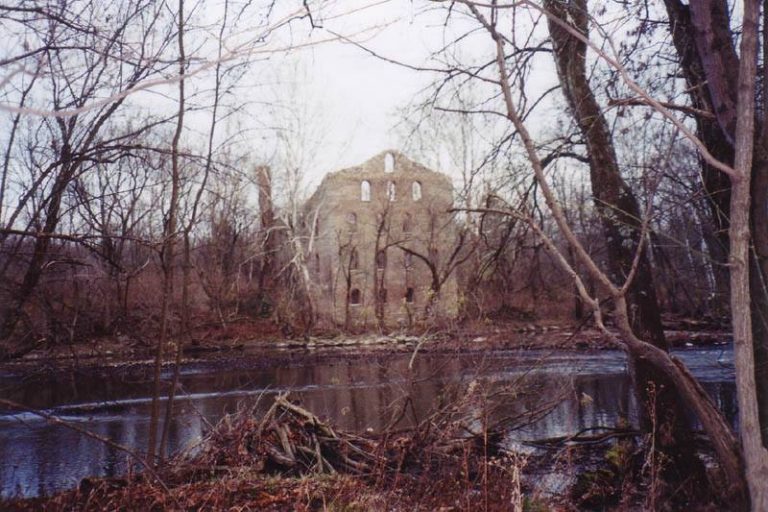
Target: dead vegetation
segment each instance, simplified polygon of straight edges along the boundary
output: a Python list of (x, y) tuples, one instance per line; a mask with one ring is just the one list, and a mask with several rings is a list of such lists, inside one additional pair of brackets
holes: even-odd
[[(595, 506), (604, 510), (622, 510), (642, 503), (655, 484), (648, 476), (659, 474), (648, 462), (642, 436), (630, 429), (606, 429), (539, 441), (526, 456), (510, 449), (504, 434), (511, 429), (546, 414), (551, 404), (542, 403), (540, 409), (490, 422), (488, 395), (477, 382), (470, 383), (460, 399), (453, 400), (411, 429), (386, 428), (383, 432), (360, 435), (336, 429), (285, 395), (278, 396), (268, 411), (259, 417), (249, 409), (223, 418), (196, 452), (172, 460), (153, 476), (132, 473), (122, 478), (83, 480), (77, 489), (48, 497), (2, 503), (3, 510), (32, 511), (95, 510), (301, 510), (397, 511), (432, 510), (578, 510)], [(410, 402), (406, 399), (399, 412), (405, 414)], [(680, 496), (677, 503), (689, 503)], [(396, 413), (391, 425), (399, 421)]]
[(116, 479), (83, 480), (78, 489), (51, 497), (6, 503), (9, 510), (146, 510), (432, 510), (442, 508), (468, 510), (508, 510), (523, 503), (520, 482), (520, 460), (500, 450), (498, 434), (475, 435), (458, 415), (459, 409), (445, 409), (414, 429), (364, 436), (338, 431), (286, 397), (280, 395), (263, 418), (244, 412), (223, 418), (195, 456), (173, 460), (160, 474), (162, 482), (140, 475)]

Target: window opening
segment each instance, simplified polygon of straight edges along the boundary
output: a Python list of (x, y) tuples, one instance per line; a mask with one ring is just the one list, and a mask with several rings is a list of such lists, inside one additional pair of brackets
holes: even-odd
[(407, 212), (404, 217), (402, 231), (403, 229), (403, 232), (407, 233), (411, 232), (411, 215)]
[(361, 182), (361, 201), (368, 202), (371, 200), (371, 185), (369, 181), (365, 180)]
[(412, 184), (412, 197), (414, 201), (419, 201), (422, 197), (422, 187), (420, 182), (416, 181), (415, 180)]
[(379, 269), (384, 269), (386, 265), (386, 255), (385, 251), (382, 250), (377, 253), (376, 258), (376, 268)]
[(384, 164), (384, 171), (388, 173), (394, 172), (395, 160), (394, 156), (392, 153), (388, 153), (385, 155)]
[(359, 305), (361, 302), (361, 293), (359, 289), (355, 288), (350, 291), (350, 304), (355, 305)]
[(408, 287), (406, 291), (405, 297), (406, 303), (413, 303), (414, 301), (415, 293), (414, 288), (410, 287)]
[(396, 185), (393, 181), (389, 181), (388, 184), (387, 193), (389, 201), (396, 201)]
[(350, 261), (349, 268), (352, 270), (357, 270), (359, 265), (359, 263), (358, 252), (356, 248), (353, 248), (350, 254)]

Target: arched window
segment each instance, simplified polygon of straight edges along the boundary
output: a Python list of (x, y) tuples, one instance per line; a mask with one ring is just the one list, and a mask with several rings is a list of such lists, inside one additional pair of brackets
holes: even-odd
[(420, 182), (416, 181), (415, 180), (412, 184), (412, 199), (415, 201), (419, 201), (422, 197), (422, 187)]
[(392, 153), (388, 153), (385, 155), (384, 164), (384, 170), (387, 174), (388, 173), (394, 172), (395, 160), (394, 156)]
[(405, 299), (406, 303), (410, 303), (409, 304), (414, 302), (415, 294), (414, 288), (410, 287), (406, 289)]
[(396, 199), (396, 186), (395, 182), (391, 181), (389, 181), (387, 187), (387, 192), (388, 200), (391, 201), (395, 201)]
[(321, 263), (320, 256), (319, 254), (315, 254), (315, 269), (317, 273), (319, 273), (321, 269)]
[(410, 233), (412, 228), (412, 222), (411, 215), (407, 212), (404, 217), (402, 227), (402, 231), (405, 233)]
[(367, 202), (371, 201), (371, 186), (370, 181), (364, 180), (361, 183), (361, 201)]
[(350, 229), (354, 230), (356, 229), (357, 221), (357, 216), (354, 212), (350, 212), (349, 214), (348, 212), (346, 219)]
[(376, 268), (379, 269), (384, 269), (386, 265), (386, 252), (383, 250), (381, 250), (377, 252), (376, 257)]
[(410, 252), (405, 252), (404, 255), (404, 266), (407, 268), (411, 268), (413, 265), (413, 256)]
[(359, 289), (355, 288), (350, 291), (350, 304), (354, 305), (358, 305), (361, 304), (361, 293)]
[(359, 261), (358, 252), (356, 248), (353, 248), (350, 254), (350, 261), (349, 266), (350, 270), (357, 270), (359, 267)]

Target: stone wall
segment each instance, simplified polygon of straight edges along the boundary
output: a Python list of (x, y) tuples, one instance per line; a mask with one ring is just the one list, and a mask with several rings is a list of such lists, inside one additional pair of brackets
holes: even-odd
[(455, 316), (457, 309), (456, 279), (452, 275), (443, 283), (436, 297), (430, 265), (440, 273), (450, 254), (456, 233), (452, 216), (448, 211), (453, 205), (453, 190), (450, 180), (443, 174), (430, 170), (394, 151), (386, 151), (360, 165), (328, 174), (308, 202), (305, 213), (308, 227), (307, 255), (315, 288), (320, 319), (348, 327), (393, 327), (411, 325), (433, 316)]

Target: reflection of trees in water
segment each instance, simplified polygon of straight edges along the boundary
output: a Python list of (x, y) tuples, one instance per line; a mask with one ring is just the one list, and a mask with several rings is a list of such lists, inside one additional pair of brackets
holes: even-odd
[[(361, 364), (355, 361), (332, 367), (318, 367), (309, 382), (324, 383), (330, 388), (319, 384), (318, 389), (302, 390), (298, 393), (303, 406), (321, 416), (328, 418), (340, 428), (359, 431), (369, 429), (380, 431), (398, 417), (403, 416), (397, 427), (409, 426), (422, 419), (444, 398), (446, 386), (441, 378), (459, 374), (459, 359), (448, 359), (437, 364), (427, 358), (416, 358), (413, 372), (408, 371), (408, 359)], [(405, 414), (400, 415), (402, 408), (406, 406), (406, 398), (411, 400)]]
[(634, 412), (634, 406), (626, 376), (612, 376), (597, 378), (577, 378), (571, 381), (546, 377), (540, 379), (538, 393), (529, 397), (527, 407), (532, 409), (540, 402), (558, 397), (562, 397), (544, 417), (530, 424), (525, 425), (517, 431), (510, 434), (514, 439), (540, 439), (565, 435), (577, 432), (583, 429), (596, 426), (616, 426), (622, 418), (630, 417)]
[[(549, 413), (509, 435), (517, 440), (562, 436), (590, 426), (615, 426), (621, 418), (634, 419), (637, 407), (627, 377), (621, 374), (602, 375), (578, 374), (575, 365), (549, 366), (546, 359), (534, 363), (514, 359), (514, 355), (495, 357), (424, 354), (415, 359), (412, 372), (408, 368), (410, 353), (401, 357), (316, 359), (303, 355), (300, 362), (267, 368), (192, 368), (181, 379), (182, 386), (170, 435), (170, 449), (175, 450), (201, 439), (207, 429), (206, 421), (214, 423), (224, 414), (252, 406), (260, 399), (258, 410), (266, 410), (275, 392), (291, 388), (304, 407), (348, 430), (383, 429), (400, 412), (408, 397), (412, 403), (396, 427), (410, 426), (428, 416), (435, 409), (465, 398), (467, 387), (473, 381), (493, 397), (492, 421), (538, 410), (558, 396), (566, 396)], [(91, 475), (117, 475), (125, 471), (125, 455), (67, 429), (35, 421), (29, 424), (6, 422), (0, 424), (0, 483), (4, 495), (15, 492), (18, 484), (26, 494), (75, 486), (80, 478)], [(41, 374), (25, 381), (0, 384), (0, 395), (41, 408), (76, 402), (98, 404), (107, 398), (113, 401), (111, 406), (63, 413), (80, 421), (92, 414), (94, 419), (84, 426), (121, 444), (145, 449), (148, 410), (146, 378), (141, 371)], [(736, 417), (735, 387), (732, 382), (704, 382), (704, 386), (732, 422)], [(481, 401), (471, 402), (466, 410), (470, 421), (482, 417)], [(114, 401), (141, 397), (139, 401), (128, 403)], [(556, 372), (577, 374), (567, 379)]]
[[(717, 406), (723, 413), (726, 418), (734, 427), (738, 429), (738, 411), (735, 382), (705, 382), (701, 384), (711, 397)], [(697, 421), (695, 426), (701, 428)]]

